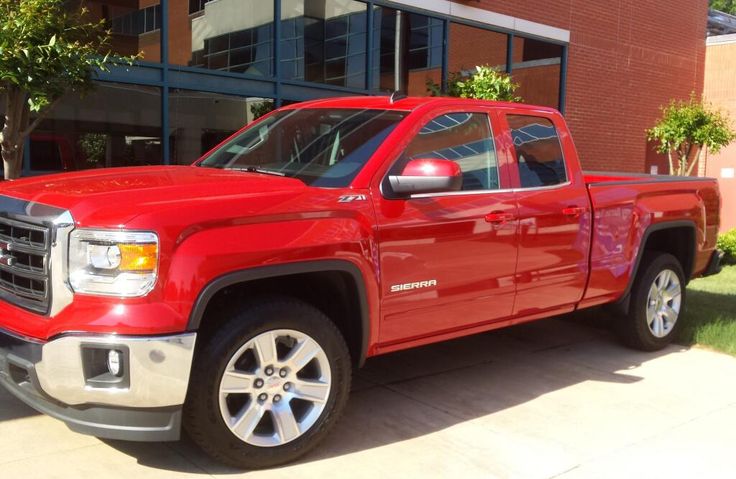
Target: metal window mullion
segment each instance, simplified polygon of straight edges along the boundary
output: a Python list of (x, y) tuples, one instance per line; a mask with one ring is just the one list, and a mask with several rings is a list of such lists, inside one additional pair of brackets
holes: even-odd
[[(447, 92), (449, 72), (448, 73), (449, 63), (449, 35), (450, 23), (449, 19), (444, 19), (443, 24), (443, 46), (441, 72), (441, 83), (440, 87), (442, 94)], [(429, 37), (431, 43), (431, 33)]]
[(161, 14), (162, 18), (161, 27), (161, 38), (160, 42), (162, 67), (161, 110), (161, 130), (162, 152), (162, 164), (171, 164), (170, 154), (169, 101), (169, 40), (168, 36), (169, 26), (169, 0), (161, 0)]
[[(373, 66), (373, 60), (372, 56), (373, 51), (374, 7), (374, 2), (367, 2), (366, 34), (366, 55), (365, 66), (366, 70), (365, 81), (365, 89), (370, 92), (374, 89), (372, 72)], [(380, 49), (379, 54), (380, 56)]]
[(507, 36), (507, 40), (506, 71), (507, 74), (511, 75), (513, 70), (513, 56), (514, 34), (510, 32)]
[(566, 92), (567, 69), (568, 61), (568, 55), (569, 45), (567, 45), (562, 47), (562, 53), (560, 67), (559, 100), (558, 110), (563, 114), (565, 110)]
[(273, 30), (272, 34), (273, 44), (273, 54), (274, 58), (273, 69), (273, 75), (275, 79), (274, 90), (274, 107), (279, 108), (282, 104), (281, 91), (282, 87), (281, 82), (281, 49), (280, 45), (281, 31), (281, 0), (273, 0), (274, 14)]

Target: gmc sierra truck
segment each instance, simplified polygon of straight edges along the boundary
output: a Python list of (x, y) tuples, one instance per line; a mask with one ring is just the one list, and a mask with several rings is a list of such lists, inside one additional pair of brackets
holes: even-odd
[(716, 246), (720, 199), (715, 179), (582, 172), (573, 142), (562, 116), (553, 109), (525, 105), (445, 98), (360, 97), (321, 100), (287, 106), (265, 116), (230, 137), (191, 166), (157, 166), (74, 172), (7, 182), (0, 186), (0, 382), (21, 401), (68, 424), (71, 429), (105, 438), (146, 441), (177, 440), (182, 426), (205, 451), (225, 463), (246, 468), (267, 467), (293, 460), (314, 447), (334, 425), (348, 401), (352, 368), (377, 355), (606, 304), (617, 312), (616, 328), (627, 345), (649, 351), (665, 347), (677, 332), (689, 279), (717, 272), (720, 259)]

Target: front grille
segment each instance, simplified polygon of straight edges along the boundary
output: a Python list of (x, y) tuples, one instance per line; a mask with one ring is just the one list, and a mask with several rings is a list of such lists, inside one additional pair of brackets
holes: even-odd
[(49, 268), (50, 234), (49, 228), (3, 217), (0, 217), (0, 296), (7, 301), (36, 312), (47, 313), (50, 299), (49, 282)]

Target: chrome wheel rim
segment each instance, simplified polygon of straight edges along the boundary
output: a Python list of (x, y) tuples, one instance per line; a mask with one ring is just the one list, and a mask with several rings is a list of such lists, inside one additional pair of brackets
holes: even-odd
[(299, 331), (282, 329), (264, 332), (251, 339), (238, 349), (230, 359), (222, 374), (219, 387), (219, 407), (222, 418), (232, 433), (241, 440), (251, 445), (263, 447), (275, 447), (291, 442), (307, 432), (315, 423), (325, 409), (331, 388), (331, 370), (326, 354), (319, 344), (309, 336)]
[(662, 338), (668, 335), (672, 330), (679, 316), (681, 305), (682, 287), (678, 276), (673, 270), (665, 269), (657, 275), (650, 288), (648, 296), (646, 313), (648, 328), (653, 335), (658, 338)]

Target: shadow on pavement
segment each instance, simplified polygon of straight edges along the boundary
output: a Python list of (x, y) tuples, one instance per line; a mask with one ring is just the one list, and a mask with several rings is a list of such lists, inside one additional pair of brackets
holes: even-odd
[[(678, 345), (657, 353), (644, 353), (627, 349), (620, 345), (605, 327), (605, 313), (594, 310), (554, 319), (540, 321), (369, 359), (364, 369), (355, 372), (352, 394), (344, 417), (327, 440), (299, 462), (306, 463), (388, 445), (430, 434), (470, 420), (485, 418), (492, 422), (503, 411), (550, 393), (587, 381), (627, 384), (642, 380), (632, 370), (642, 363), (683, 348)], [(208, 458), (188, 438), (177, 443), (157, 444), (104, 441), (110, 446), (137, 459), (142, 465), (181, 472), (230, 474), (243, 472), (225, 467)], [(181, 461), (172, 461), (171, 449), (188, 461), (192, 468), (182, 467)]]
[(39, 413), (16, 398), (2, 387), (0, 387), (0, 422), (9, 421), (28, 417), (41, 414)]

